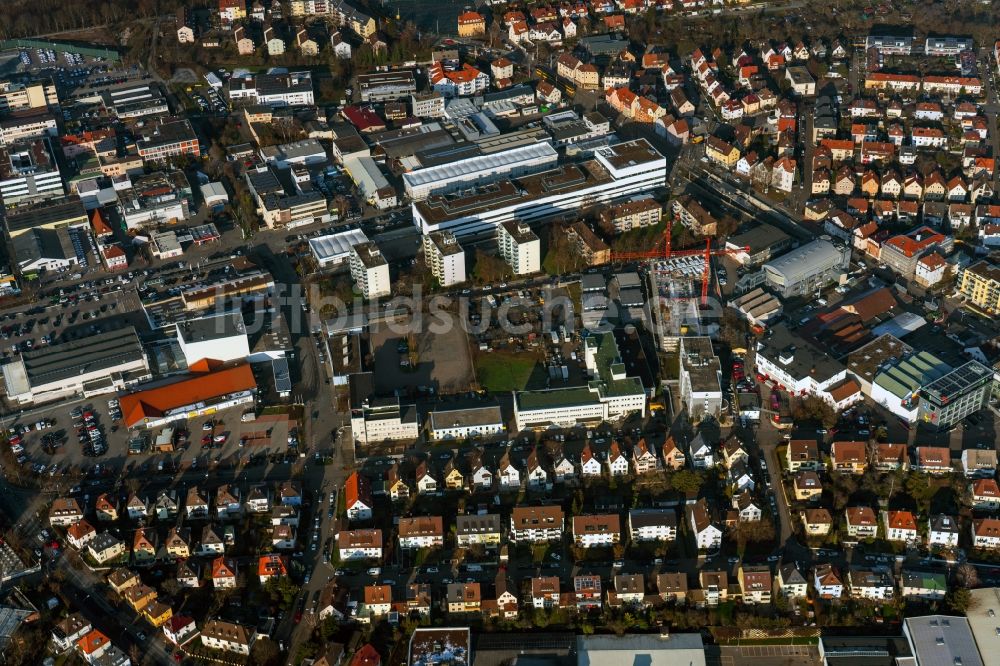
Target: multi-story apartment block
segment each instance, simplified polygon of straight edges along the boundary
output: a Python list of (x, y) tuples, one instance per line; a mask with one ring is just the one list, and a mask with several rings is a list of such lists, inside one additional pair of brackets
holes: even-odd
[(349, 262), (352, 277), (365, 298), (369, 300), (391, 295), (391, 284), (388, 263), (377, 246), (372, 241), (352, 246)]
[(524, 275), (538, 272), (540, 270), (541, 252), (540, 239), (527, 224), (511, 221), (497, 226), (497, 237), (500, 253), (504, 260), (509, 264), (516, 275)]
[(423, 246), (425, 261), (432, 274), (441, 286), (446, 287), (461, 283), (466, 281), (465, 252), (453, 234), (447, 231), (440, 231), (431, 233), (423, 236)]

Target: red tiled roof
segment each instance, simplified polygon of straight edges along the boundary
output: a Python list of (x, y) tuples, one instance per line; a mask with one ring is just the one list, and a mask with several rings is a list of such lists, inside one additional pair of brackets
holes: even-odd
[(241, 364), (229, 368), (204, 374), (195, 375), (174, 383), (122, 396), (120, 400), (121, 409), (127, 427), (132, 427), (148, 419), (162, 416), (174, 409), (238, 392), (255, 390), (257, 386), (249, 364)]

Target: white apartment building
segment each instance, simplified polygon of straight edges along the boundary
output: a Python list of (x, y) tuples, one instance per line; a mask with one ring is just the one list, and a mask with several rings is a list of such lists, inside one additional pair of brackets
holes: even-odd
[(478, 437), (486, 437), (504, 432), (505, 428), (499, 405), (494, 403), (462, 405), (453, 406), (446, 404), (437, 405), (429, 414), (428, 435), (432, 440), (459, 440)]
[(695, 419), (708, 415), (717, 417), (720, 413), (723, 397), (721, 382), (721, 364), (713, 349), (711, 339), (707, 337), (681, 337), (679, 357), (680, 361), (680, 395), (682, 403), (687, 407), (688, 414)]
[(635, 542), (664, 541), (676, 541), (678, 524), (676, 512), (672, 509), (634, 509), (629, 512), (628, 519), (628, 524), (631, 540)]
[(437, 547), (443, 546), (444, 538), (443, 520), (441, 516), (421, 516), (417, 517), (399, 517), (398, 530), (399, 545), (401, 549), (415, 549)]
[(242, 77), (232, 77), (229, 81), (229, 96), (231, 100), (248, 100), (252, 103), (274, 107), (299, 106), (313, 106), (314, 98), (311, 74), (308, 70), (283, 74), (259, 74)]
[(928, 520), (928, 545), (931, 547), (937, 546), (944, 547), (955, 547), (958, 545), (960, 530), (958, 521), (956, 517), (947, 515), (933, 515)]
[(466, 267), (464, 250), (451, 232), (443, 231), (429, 234), (423, 236), (423, 247), (425, 260), (434, 277), (442, 287), (446, 287), (466, 282)]
[(562, 539), (564, 524), (564, 514), (561, 508), (557, 506), (539, 506), (537, 507), (515, 507), (512, 511), (511, 517), (510, 540), (516, 542), (526, 542), (530, 543), (539, 542), (558, 541)]
[(572, 528), (574, 544), (583, 548), (606, 547), (611, 546), (619, 541), (621, 537), (620, 518), (617, 514), (605, 514), (601, 515), (586, 515), (573, 517)]
[(349, 259), (351, 274), (358, 288), (366, 299), (370, 300), (391, 295), (391, 284), (388, 263), (377, 246), (371, 242), (353, 245)]
[(538, 272), (540, 268), (541, 258), (540, 239), (527, 224), (510, 221), (500, 225), (497, 229), (497, 240), (501, 256), (509, 264), (516, 275), (524, 275)]

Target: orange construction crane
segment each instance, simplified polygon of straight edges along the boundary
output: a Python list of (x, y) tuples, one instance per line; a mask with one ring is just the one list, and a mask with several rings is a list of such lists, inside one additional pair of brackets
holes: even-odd
[(711, 275), (711, 256), (726, 256), (743, 252), (749, 252), (749, 247), (733, 249), (722, 248), (713, 250), (711, 246), (711, 237), (706, 238), (706, 246), (704, 250), (686, 250), (674, 251), (672, 247), (672, 221), (668, 221), (665, 227), (663, 239), (664, 246), (662, 251), (655, 248), (653, 250), (638, 252), (622, 252), (612, 253), (612, 262), (619, 263), (633, 261), (641, 261), (662, 260), (677, 257), (703, 255), (704, 261), (704, 269), (701, 292), (701, 306), (706, 308)]

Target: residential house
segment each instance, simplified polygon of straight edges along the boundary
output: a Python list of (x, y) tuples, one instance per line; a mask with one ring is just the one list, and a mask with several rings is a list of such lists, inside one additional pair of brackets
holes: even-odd
[(816, 591), (817, 596), (822, 599), (840, 599), (843, 595), (844, 588), (843, 583), (837, 571), (831, 564), (823, 563), (815, 566), (813, 573), (813, 585)]
[(814, 471), (819, 467), (820, 459), (818, 445), (815, 440), (805, 440), (793, 439), (789, 441), (786, 451), (786, 460), (788, 472), (793, 473), (803, 470), (809, 470)]
[(257, 636), (254, 627), (212, 619), (205, 623), (201, 630), (201, 641), (203, 645), (212, 649), (244, 655), (249, 655)]
[(439, 516), (420, 516), (418, 517), (402, 517), (398, 519), (398, 536), (400, 548), (406, 550), (439, 547), (444, 546), (444, 535), (443, 518)]
[(119, 595), (123, 595), (126, 590), (133, 586), (137, 585), (141, 582), (138, 574), (134, 571), (126, 567), (118, 567), (108, 575), (107, 580), (110, 587)]
[(636, 474), (644, 474), (657, 471), (658, 463), (656, 455), (647, 444), (645, 438), (641, 438), (633, 448), (632, 453), (633, 468)]
[(802, 599), (806, 598), (808, 585), (806, 580), (794, 562), (789, 562), (779, 566), (777, 575), (778, 589), (781, 594), (790, 600)]
[(271, 511), (271, 499), (268, 489), (263, 485), (254, 485), (249, 489), (245, 504), (249, 513), (266, 513)]
[(447, 609), (449, 614), (479, 613), (482, 608), (482, 596), (480, 583), (475, 582), (469, 583), (456, 582), (447, 585), (446, 597)]
[(140, 613), (148, 604), (156, 600), (158, 596), (157, 591), (152, 588), (141, 583), (127, 589), (123, 595), (125, 601), (136, 613)]
[(677, 536), (678, 521), (676, 511), (672, 509), (633, 509), (628, 512), (628, 523), (630, 539), (634, 542), (661, 542), (674, 541)]
[(715, 457), (713, 448), (705, 439), (700, 431), (691, 442), (690, 447), (691, 454), (690, 457), (692, 468), (697, 469), (710, 469), (715, 467)]
[(573, 580), (573, 586), (574, 598), (577, 608), (580, 610), (588, 611), (592, 609), (600, 609), (602, 606), (602, 584), (601, 577), (597, 575), (576, 575)]
[(133, 562), (138, 565), (144, 564), (148, 564), (155, 560), (157, 551), (156, 542), (156, 533), (151, 529), (137, 529), (133, 535), (133, 541), (132, 552)]
[(520, 471), (515, 467), (511, 461), (509, 451), (505, 451), (498, 464), (498, 475), (501, 490), (511, 491), (520, 489), (521, 485), (521, 478)]
[(220, 555), (224, 553), (226, 548), (226, 544), (219, 532), (212, 524), (203, 527), (199, 544), (198, 551), (199, 555)]
[(669, 470), (678, 470), (683, 468), (686, 462), (684, 453), (676, 444), (672, 436), (668, 436), (661, 449), (664, 467)]
[(629, 467), (628, 460), (622, 452), (620, 447), (617, 441), (612, 441), (609, 450), (607, 459), (610, 476), (626, 476), (629, 472)]
[(909, 469), (909, 463), (908, 448), (906, 444), (894, 443), (875, 443), (873, 461), (876, 470), (880, 472), (890, 472), (898, 470), (905, 471)]
[(465, 486), (465, 478), (455, 463), (455, 459), (453, 458), (446, 463), (443, 472), (444, 487), (448, 490), (464, 490)]
[(417, 466), (415, 473), (415, 483), (418, 494), (432, 494), (438, 492), (439, 483), (436, 477), (431, 472), (427, 460), (420, 462)]
[(412, 583), (406, 586), (406, 609), (410, 616), (428, 617), (430, 616), (432, 601), (432, 592), (431, 585), (427, 583)]
[(974, 478), (981, 477), (990, 478), (995, 476), (997, 467), (997, 453), (995, 449), (967, 449), (962, 451), (961, 458), (964, 473), (967, 478)]
[(614, 589), (614, 597), (619, 605), (631, 607), (640, 607), (644, 605), (645, 601), (645, 580), (643, 574), (616, 574), (613, 579)]
[(816, 508), (814, 509), (806, 509), (800, 513), (800, 518), (803, 522), (804, 530), (807, 536), (815, 537), (828, 535), (832, 526), (832, 517), (827, 509), (823, 508)]
[(890, 541), (895, 541), (913, 544), (917, 542), (918, 534), (916, 518), (912, 512), (908, 511), (887, 511), (883, 513), (883, 519), (886, 529), (886, 538)]
[(198, 588), (201, 584), (201, 568), (199, 564), (192, 560), (187, 560), (179, 563), (176, 570), (175, 579), (182, 588)]
[(109, 493), (101, 493), (95, 502), (95, 511), (98, 522), (112, 522), (117, 520), (119, 516), (117, 506), (117, 502)]
[(848, 573), (848, 585), (849, 593), (852, 598), (877, 601), (888, 601), (893, 598), (895, 589), (894, 581), (890, 571), (886, 568), (878, 567), (872, 569), (864, 568), (851, 568)]
[(191, 547), (190, 532), (189, 528), (183, 527), (172, 527), (169, 531), (163, 545), (168, 556), (174, 559), (185, 559), (191, 556)]
[(69, 527), (66, 532), (67, 540), (72, 546), (78, 550), (82, 550), (91, 541), (97, 537), (97, 532), (93, 525), (84, 519), (81, 519)]
[(346, 517), (351, 521), (366, 521), (372, 518), (373, 505), (371, 485), (369, 479), (358, 471), (354, 471), (347, 479), (344, 489)]
[(217, 518), (222, 519), (239, 518), (242, 513), (242, 505), (240, 497), (240, 491), (238, 487), (228, 484), (224, 484), (217, 489), (215, 506)]
[(585, 444), (581, 453), (580, 464), (580, 474), (584, 477), (594, 477), (601, 476), (602, 472), (602, 467), (600, 461), (594, 454), (588, 440)]
[(688, 515), (697, 546), (701, 550), (715, 549), (721, 546), (722, 531), (713, 524), (707, 501), (703, 498), (688, 506)]
[(995, 550), (1000, 549), (1000, 520), (992, 518), (983, 518), (972, 520), (972, 537), (973, 547), (990, 550)]
[(185, 508), (186, 516), (189, 520), (194, 519), (203, 519), (208, 517), (209, 513), (209, 503), (207, 494), (202, 491), (198, 486), (192, 486), (188, 491), (186, 497)]
[(49, 524), (53, 526), (68, 527), (78, 522), (84, 518), (83, 512), (79, 504), (76, 499), (70, 497), (66, 498), (58, 498), (53, 501), (48, 514)]
[(300, 507), (302, 503), (302, 493), (298, 482), (291, 480), (286, 480), (279, 485), (277, 496), (280, 503), (286, 505)]
[(235, 562), (228, 560), (223, 556), (219, 556), (212, 561), (211, 566), (211, 578), (213, 585), (216, 589), (228, 589), (237, 587), (237, 571)]
[(110, 533), (105, 532), (90, 540), (87, 545), (87, 553), (99, 564), (105, 564), (113, 560), (123, 557), (126, 553), (126, 547), (125, 543)]
[(351, 530), (341, 529), (337, 535), (338, 547), (341, 560), (381, 559), (383, 545), (381, 529), (371, 529)]
[(704, 605), (711, 607), (717, 606), (727, 601), (729, 590), (728, 575), (726, 571), (719, 571), (703, 569), (699, 571), (699, 583)]
[(468, 547), (474, 545), (480, 545), (490, 548), (497, 548), (500, 544), (502, 533), (501, 519), (499, 514), (465, 514), (456, 516), (456, 544), (460, 547)]
[(905, 599), (922, 599), (928, 601), (942, 601), (948, 590), (947, 577), (945, 573), (910, 570), (903, 569), (900, 576), (900, 594)]
[(845, 516), (848, 535), (855, 538), (874, 538), (878, 532), (878, 521), (875, 512), (870, 507), (860, 506), (848, 507), (845, 511)]
[(194, 619), (188, 616), (172, 615), (169, 621), (162, 627), (165, 638), (174, 645), (180, 646), (197, 633), (197, 626)]
[(278, 550), (293, 550), (297, 547), (296, 540), (296, 529), (292, 525), (284, 524), (273, 525), (271, 535), (272, 547)]
[(928, 520), (928, 545), (932, 548), (936, 546), (948, 548), (956, 547), (958, 545), (960, 529), (959, 526), (959, 521), (957, 517), (943, 514), (934, 514)]
[(564, 525), (564, 515), (562, 509), (558, 506), (519, 507), (512, 509), (511, 520), (510, 540), (514, 542), (525, 542), (532, 543), (562, 540)]
[(544, 489), (549, 483), (549, 477), (547, 472), (542, 466), (539, 460), (537, 449), (533, 448), (529, 453), (525, 461), (526, 469), (526, 480), (528, 488), (539, 489)]
[(53, 628), (51, 633), (52, 641), (56, 648), (60, 652), (64, 652), (70, 649), (81, 639), (93, 630), (92, 624), (80, 612), (74, 612), (56, 624)]
[(733, 497), (733, 506), (737, 513), (737, 520), (740, 522), (756, 522), (761, 520), (763, 516), (763, 511), (762, 504), (755, 499), (748, 490), (743, 492)]
[(773, 585), (770, 568), (766, 566), (759, 566), (751, 567), (741, 564), (737, 571), (737, 577), (741, 590), (743, 603), (753, 605), (771, 603), (771, 598)]
[(816, 472), (808, 471), (803, 471), (795, 475), (793, 479), (793, 486), (795, 499), (801, 501), (811, 501), (819, 498), (822, 493), (822, 484), (819, 477)]
[(867, 466), (866, 442), (842, 441), (834, 441), (831, 446), (831, 461), (834, 471), (858, 474), (863, 474)]
[(915, 453), (915, 468), (919, 471), (936, 475), (949, 474), (953, 471), (949, 447), (917, 446)]
[(995, 479), (989, 478), (984, 479), (979, 479), (970, 485), (970, 492), (972, 499), (972, 508), (977, 510), (988, 511), (995, 511), (1000, 509), (1000, 486)]
[(531, 577), (531, 590), (532, 606), (537, 609), (550, 609), (557, 608), (560, 603), (560, 580), (558, 576), (549, 576), (545, 577)]
[(593, 515), (574, 516), (572, 522), (573, 537), (575, 545), (582, 548), (607, 547), (619, 542), (621, 538), (620, 516), (616, 514), (600, 514)]
[(404, 501), (410, 497), (410, 488), (403, 479), (400, 473), (400, 465), (395, 461), (388, 469), (386, 473), (385, 490), (393, 502)]
[(656, 578), (657, 589), (657, 593), (664, 602), (686, 603), (688, 595), (688, 585), (687, 574), (684, 572), (659, 573)]
[(134, 493), (131, 493), (126, 502), (126, 511), (130, 520), (140, 520), (146, 518), (149, 514), (149, 509), (148, 502)]

